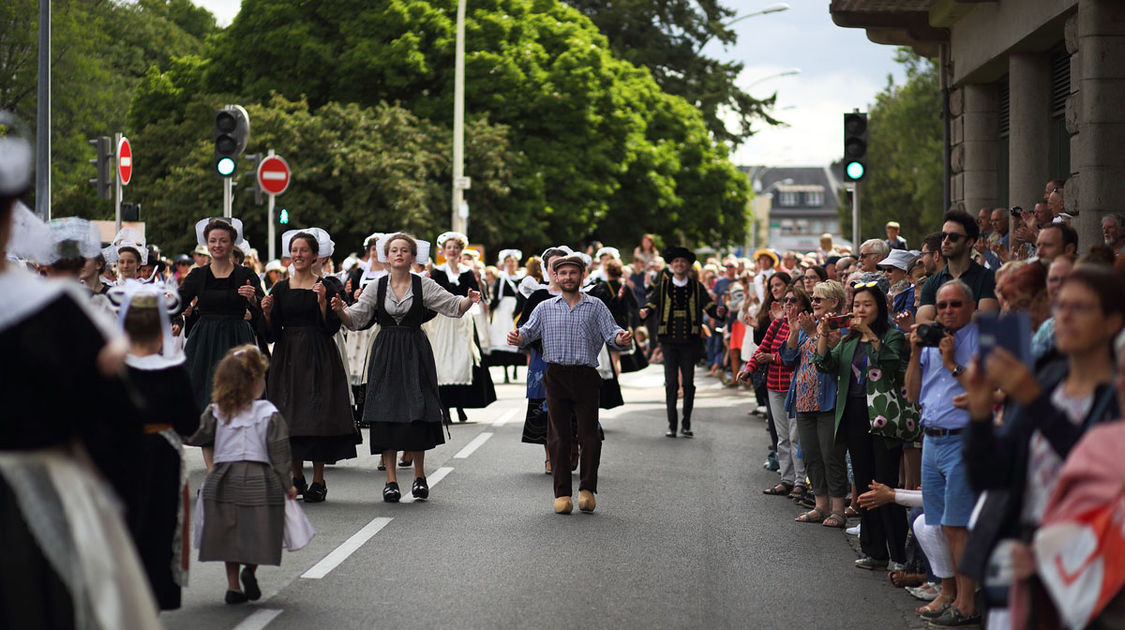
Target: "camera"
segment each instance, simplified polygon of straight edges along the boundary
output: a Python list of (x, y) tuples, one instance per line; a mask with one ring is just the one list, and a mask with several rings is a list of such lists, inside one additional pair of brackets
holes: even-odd
[(945, 336), (950, 331), (945, 327), (940, 324), (934, 323), (932, 324), (922, 324), (917, 327), (916, 332), (921, 341), (922, 347), (937, 347)]
[(1017, 217), (1021, 216), (1023, 211), (1021, 207), (1016, 206), (1010, 209), (1010, 216)]

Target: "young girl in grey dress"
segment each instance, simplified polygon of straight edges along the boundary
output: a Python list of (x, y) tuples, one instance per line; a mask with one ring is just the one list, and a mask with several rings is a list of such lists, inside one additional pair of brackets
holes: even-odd
[[(265, 389), (265, 375), (269, 362), (254, 345), (241, 345), (230, 350), (216, 368), (212, 392), (212, 402), (203, 413), (200, 428), (186, 443), (203, 447), (204, 459), (209, 471), (201, 487), (204, 518), (199, 547), (199, 561), (225, 561), (228, 582), (225, 603), (236, 604), (259, 599), (261, 595), (256, 578), (257, 565), (280, 565), (285, 519), (285, 501), (296, 499), (296, 489), (290, 481), (290, 443), (285, 421), (271, 401), (259, 400)], [(239, 585), (239, 566), (244, 564)]]

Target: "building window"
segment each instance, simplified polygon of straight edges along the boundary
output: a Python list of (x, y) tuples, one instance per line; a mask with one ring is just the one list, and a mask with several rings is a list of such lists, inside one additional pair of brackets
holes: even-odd
[(1070, 93), (1070, 56), (1064, 45), (1060, 45), (1050, 52), (1051, 76), (1051, 115), (1049, 141), (1049, 173), (1052, 178), (1066, 180), (1070, 175), (1070, 135), (1066, 128), (1065, 114), (1066, 100)]
[(799, 196), (797, 192), (787, 191), (781, 191), (779, 198), (779, 206), (784, 207), (796, 207), (798, 204), (798, 200)]
[(824, 195), (823, 191), (818, 190), (816, 191), (810, 191), (806, 193), (806, 207), (819, 207), (823, 205), (824, 201)]

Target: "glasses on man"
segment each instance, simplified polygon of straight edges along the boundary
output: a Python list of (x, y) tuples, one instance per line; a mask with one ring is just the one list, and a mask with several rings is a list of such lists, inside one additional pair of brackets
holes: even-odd
[(875, 252), (867, 252), (865, 253), (860, 253), (859, 258), (861, 259), (870, 256), (875, 256), (879, 254)]
[(955, 244), (967, 236), (966, 234), (956, 233), (951, 233), (941, 232), (942, 240), (949, 240), (950, 242)]
[(799, 303), (799, 299), (794, 297), (786, 297), (783, 301), (784, 304), (795, 304)]
[(936, 306), (937, 310), (944, 310), (948, 308), (960, 309), (964, 306), (964, 302), (961, 300), (953, 300), (949, 301), (936, 302)]

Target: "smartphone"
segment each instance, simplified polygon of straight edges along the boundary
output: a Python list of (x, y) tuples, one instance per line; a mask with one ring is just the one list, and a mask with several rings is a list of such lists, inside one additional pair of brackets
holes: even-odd
[(1033, 367), (1031, 352), (1031, 341), (1032, 333), (1029, 313), (1024, 312), (1015, 312), (1004, 315), (993, 313), (978, 313), (976, 322), (979, 330), (979, 356), (981, 361), (985, 360), (994, 348), (1002, 347), (1013, 355), (1029, 368)]
[(828, 322), (829, 328), (833, 330), (846, 327), (850, 322), (853, 316), (849, 315), (841, 315), (828, 318)]

